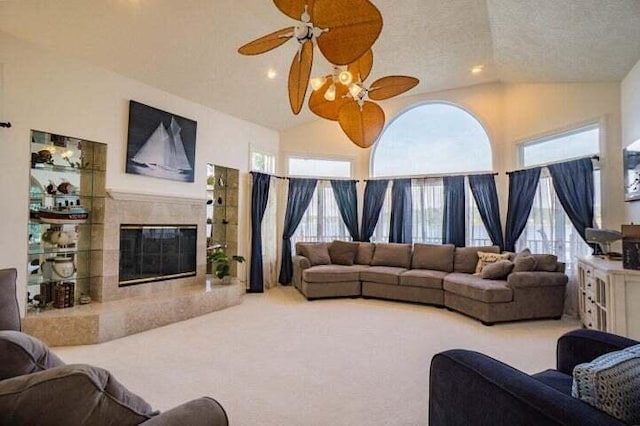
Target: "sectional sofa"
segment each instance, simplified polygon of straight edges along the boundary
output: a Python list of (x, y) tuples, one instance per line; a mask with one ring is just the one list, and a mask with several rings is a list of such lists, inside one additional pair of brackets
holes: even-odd
[[(561, 318), (564, 307), (565, 290), (568, 278), (564, 273), (564, 265), (553, 255), (532, 254), (525, 252), (518, 254), (500, 254), (498, 246), (472, 247), (457, 247), (445, 245), (376, 243), (355, 243), (336, 241), (332, 243), (296, 243), (296, 254), (293, 259), (294, 267), (293, 285), (309, 300), (333, 297), (367, 297), (427, 304), (448, 308), (480, 320), (486, 325), (507, 321), (543, 318)], [(492, 256), (496, 264), (485, 270), (479, 265), (479, 261)], [(501, 272), (489, 277), (486, 272), (490, 270)]]

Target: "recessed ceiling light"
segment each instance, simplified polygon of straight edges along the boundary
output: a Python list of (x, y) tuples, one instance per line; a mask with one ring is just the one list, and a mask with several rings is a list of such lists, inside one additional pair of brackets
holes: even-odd
[(267, 72), (267, 77), (270, 79), (275, 79), (277, 76), (277, 72), (273, 69), (269, 69)]
[(481, 73), (484, 69), (484, 65), (477, 65), (471, 68), (471, 73), (473, 74), (477, 74)]

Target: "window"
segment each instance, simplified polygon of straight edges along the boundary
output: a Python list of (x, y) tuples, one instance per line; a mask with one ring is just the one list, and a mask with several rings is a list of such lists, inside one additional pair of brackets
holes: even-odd
[[(440, 103), (417, 105), (394, 120), (383, 133), (372, 154), (371, 167), (373, 176), (401, 176), (462, 173), (488, 171), (492, 169), (492, 153), (489, 138), (481, 124), (471, 114), (460, 108), (452, 105)], [(413, 242), (435, 244), (441, 244), (444, 207), (444, 191), (442, 177), (412, 179), (413, 221)], [(486, 245), (491, 243), (467, 183), (466, 205), (467, 209), (467, 245)], [(388, 241), (391, 206), (391, 185), (390, 183), (380, 217), (371, 241)]]
[(274, 154), (263, 152), (256, 150), (252, 149), (250, 157), (250, 170), (270, 174), (275, 174), (276, 170), (276, 157)]
[(331, 177), (340, 178), (348, 178), (352, 176), (351, 168), (352, 162), (349, 160), (341, 160), (325, 159), (311, 158), (289, 157), (288, 162), (288, 172), (289, 176)]
[[(319, 180), (311, 202), (292, 238), (293, 246), (298, 241), (311, 242), (329, 242), (335, 240), (351, 240), (349, 232), (341, 217), (330, 182), (326, 180)], [(351, 160), (342, 160), (311, 158), (289, 157), (288, 162), (289, 176), (301, 176), (335, 178), (351, 178)]]
[[(525, 229), (516, 244), (518, 250), (528, 247), (535, 253), (549, 253), (557, 255), (559, 261), (567, 263), (567, 273), (572, 272), (575, 265), (575, 258), (592, 253), (590, 247), (583, 241), (562, 207), (553, 187), (552, 180), (548, 171), (545, 167), (542, 172), (530, 215)], [(520, 146), (520, 157), (522, 165), (527, 167), (580, 158), (599, 153), (599, 126), (595, 125), (582, 128), (543, 139), (527, 143)], [(594, 170), (594, 217), (597, 224), (600, 220), (600, 170)]]
[(454, 173), (488, 171), (492, 170), (492, 153), (489, 138), (481, 124), (470, 114), (461, 108), (441, 103), (432, 103), (417, 106), (398, 116), (385, 130), (376, 144), (371, 161), (372, 176), (399, 176)]

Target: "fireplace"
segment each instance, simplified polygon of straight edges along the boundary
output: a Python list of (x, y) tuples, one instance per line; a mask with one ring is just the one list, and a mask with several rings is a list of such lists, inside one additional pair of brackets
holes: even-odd
[(122, 224), (120, 230), (119, 271), (118, 286), (120, 287), (185, 277), (196, 276), (197, 240), (197, 225), (138, 225)]

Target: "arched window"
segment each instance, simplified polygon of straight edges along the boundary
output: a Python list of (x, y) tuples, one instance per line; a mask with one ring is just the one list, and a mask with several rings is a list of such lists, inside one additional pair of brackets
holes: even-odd
[[(401, 114), (390, 123), (381, 136), (374, 149), (371, 160), (371, 177), (391, 177), (474, 173), (492, 170), (492, 151), (488, 135), (479, 121), (463, 109), (447, 103), (430, 103), (416, 106)], [(412, 179), (412, 241), (422, 243), (441, 243), (444, 208), (443, 182), (441, 176), (427, 179)], [(483, 224), (467, 182), (466, 201), (466, 245), (492, 245), (491, 241)], [(380, 217), (372, 239), (380, 242), (388, 240), (391, 209), (390, 185)]]
[(395, 118), (384, 131), (376, 145), (372, 155), (371, 176), (399, 176), (487, 171), (492, 170), (492, 152), (488, 135), (478, 120), (461, 108), (446, 103), (430, 103), (416, 106)]

